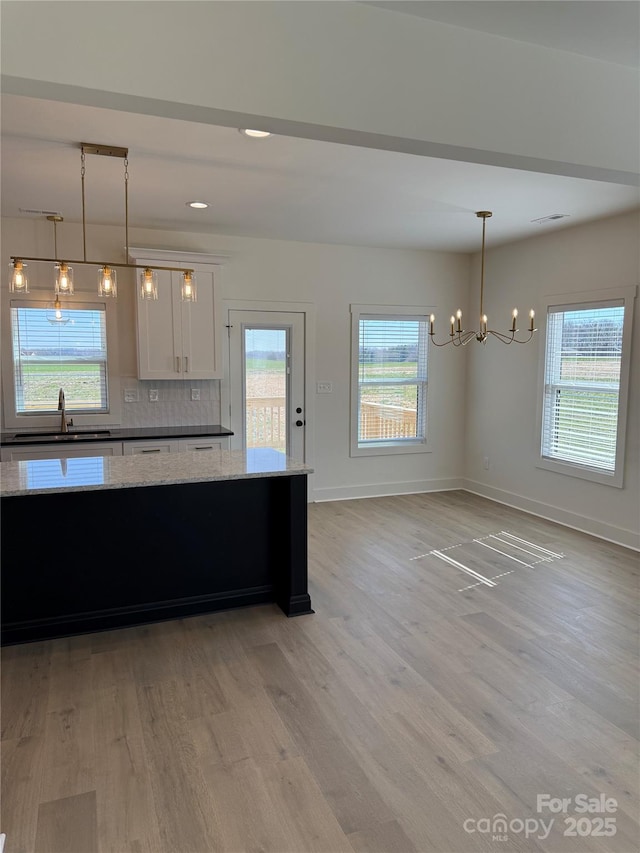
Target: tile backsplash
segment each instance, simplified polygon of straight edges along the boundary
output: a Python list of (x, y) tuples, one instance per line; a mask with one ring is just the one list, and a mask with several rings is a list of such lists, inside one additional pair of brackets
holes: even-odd
[[(131, 377), (121, 377), (122, 409), (122, 428), (132, 428), (154, 426), (177, 426), (215, 424), (229, 425), (221, 422), (220, 405), (220, 380), (196, 380), (189, 382), (182, 380), (141, 380)], [(153, 389), (158, 392), (158, 401), (150, 402), (150, 393)], [(134, 392), (132, 396), (137, 397), (135, 402), (126, 402), (127, 392)], [(200, 400), (192, 400), (192, 389), (200, 391)]]

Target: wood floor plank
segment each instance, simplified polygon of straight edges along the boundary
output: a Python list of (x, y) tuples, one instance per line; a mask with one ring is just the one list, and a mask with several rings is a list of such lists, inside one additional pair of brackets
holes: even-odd
[[(8, 833), (5, 853), (64, 852), (135, 853), (351, 853), (496, 853), (631, 853), (638, 850), (639, 768), (637, 671), (638, 659), (638, 554), (464, 492), (446, 492), (319, 504), (309, 506), (309, 573), (315, 615), (287, 620), (274, 604), (2, 650), (2, 830)], [(465, 829), (465, 822), (505, 814), (508, 819), (537, 819), (536, 796), (606, 795), (617, 800), (615, 837), (564, 837), (556, 827), (546, 840), (511, 831), (507, 842)], [(472, 542), (504, 530), (564, 556), (527, 567)], [(464, 587), (474, 578), (428, 553), (447, 548), (486, 576), (500, 575), (495, 586)]]
[(37, 834), (35, 844), (35, 853), (98, 853), (96, 806), (96, 793), (93, 791), (82, 794), (42, 803), (38, 810)]
[(266, 690), (323, 792), (331, 804), (333, 811), (345, 833), (357, 831), (378, 822), (392, 819), (392, 814), (368, 780), (363, 770), (322, 713), (318, 710), (307, 690), (295, 675), (278, 646), (274, 643), (254, 648), (252, 652), (262, 672)]

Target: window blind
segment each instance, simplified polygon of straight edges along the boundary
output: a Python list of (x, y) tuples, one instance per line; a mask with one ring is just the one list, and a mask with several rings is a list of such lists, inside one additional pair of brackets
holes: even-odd
[(64, 306), (65, 323), (51, 321), (49, 308), (12, 304), (11, 317), (16, 412), (20, 414), (37, 414), (57, 412), (59, 388), (64, 388), (67, 412), (108, 412), (106, 316), (104, 306), (87, 309)]
[(359, 323), (359, 340), (358, 389), (359, 395), (358, 418), (358, 443), (425, 439), (426, 430), (427, 334), (426, 319), (376, 316), (361, 316)]
[(579, 306), (556, 306), (549, 308), (547, 319), (542, 442), (542, 456), (610, 473), (615, 472), (624, 313), (623, 301)]

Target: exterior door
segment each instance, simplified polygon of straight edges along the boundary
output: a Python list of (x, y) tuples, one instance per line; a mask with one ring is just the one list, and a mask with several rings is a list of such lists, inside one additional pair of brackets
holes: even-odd
[(261, 448), (273, 448), (303, 462), (305, 458), (305, 451), (304, 314), (296, 312), (256, 311), (230, 309), (229, 314), (230, 419), (234, 435), (230, 441), (233, 449)]

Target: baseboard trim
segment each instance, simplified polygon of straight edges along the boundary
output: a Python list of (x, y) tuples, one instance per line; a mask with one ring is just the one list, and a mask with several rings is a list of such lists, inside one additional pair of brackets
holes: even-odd
[(310, 500), (312, 502), (337, 501), (376, 497), (384, 497), (397, 495), (444, 491), (464, 489), (465, 480), (461, 478), (444, 478), (439, 479), (392, 483), (376, 484), (367, 484), (356, 486), (349, 486), (325, 488), (316, 488), (312, 490)]
[(596, 519), (578, 514), (547, 503), (524, 497), (515, 493), (500, 489), (472, 480), (467, 479), (463, 481), (462, 489), (471, 493), (528, 513), (533, 515), (636, 551), (640, 551), (640, 534), (633, 531), (618, 527)]

